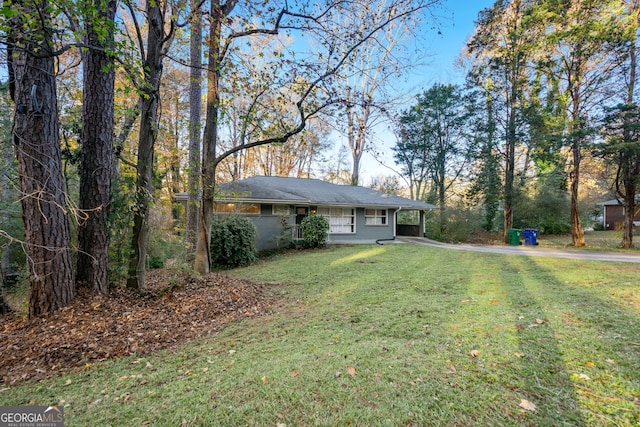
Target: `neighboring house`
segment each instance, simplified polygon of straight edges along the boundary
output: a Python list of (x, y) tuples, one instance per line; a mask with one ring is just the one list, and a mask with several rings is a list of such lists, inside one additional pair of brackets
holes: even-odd
[[(398, 234), (420, 236), (424, 235), (424, 211), (434, 209), (433, 205), (357, 186), (338, 185), (319, 180), (281, 177), (256, 176), (248, 179), (221, 184), (216, 189), (216, 213), (224, 213), (235, 212), (246, 216), (256, 225), (258, 250), (280, 247), (281, 242), (302, 239), (298, 227), (308, 214), (318, 214), (326, 217), (330, 225), (327, 243), (373, 243), (379, 240), (393, 240)], [(401, 210), (420, 211), (419, 223), (412, 226), (398, 226), (396, 215)], [(175, 196), (176, 201), (186, 203), (187, 193), (180, 193)]]
[[(625, 208), (617, 199), (613, 199), (599, 204), (604, 207), (603, 221), (604, 229), (607, 230), (621, 230), (623, 227)], [(636, 212), (634, 219), (634, 226), (640, 226), (640, 212)]]

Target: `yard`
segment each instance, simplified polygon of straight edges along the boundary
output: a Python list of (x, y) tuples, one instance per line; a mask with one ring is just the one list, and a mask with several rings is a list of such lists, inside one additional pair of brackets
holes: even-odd
[(282, 255), (228, 273), (233, 277), (261, 283), (280, 300), (266, 315), (229, 324), (215, 334), (202, 337), (175, 348), (84, 365), (64, 375), (14, 385), (0, 384), (0, 402), (4, 405), (65, 404), (66, 426), (106, 425), (209, 426), (379, 426), (495, 426), (634, 426), (640, 424), (640, 265), (474, 253), (408, 245), (348, 246)]

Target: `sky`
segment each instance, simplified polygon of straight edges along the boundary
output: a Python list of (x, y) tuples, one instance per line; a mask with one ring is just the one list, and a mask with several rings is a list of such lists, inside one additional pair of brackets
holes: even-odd
[[(464, 74), (455, 70), (454, 62), (474, 29), (474, 23), (480, 11), (493, 5), (496, 0), (444, 0), (440, 29), (441, 35), (437, 34), (437, 30), (424, 31), (426, 40), (424, 44), (428, 54), (428, 59), (426, 65), (414, 71), (409, 82), (414, 96), (436, 83), (453, 84), (464, 82)], [(395, 173), (387, 167), (395, 167), (390, 148), (395, 142), (392, 134), (385, 129), (377, 129), (374, 141), (383, 163), (386, 167), (377, 162), (370, 154), (364, 153), (361, 165), (361, 176), (365, 179), (360, 185), (368, 185), (372, 178), (381, 175), (391, 175)], [(347, 144), (345, 139), (338, 137), (337, 145)]]

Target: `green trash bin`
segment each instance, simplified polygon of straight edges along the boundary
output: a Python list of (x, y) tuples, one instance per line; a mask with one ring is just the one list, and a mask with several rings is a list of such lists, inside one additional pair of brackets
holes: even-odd
[(517, 246), (521, 244), (521, 241), (523, 233), (522, 230), (518, 229), (509, 229), (508, 232), (508, 244)]

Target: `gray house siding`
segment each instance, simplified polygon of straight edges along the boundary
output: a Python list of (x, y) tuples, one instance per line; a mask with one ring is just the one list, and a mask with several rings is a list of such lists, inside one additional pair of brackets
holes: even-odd
[[(395, 235), (395, 209), (387, 209), (387, 224), (383, 225), (366, 225), (365, 208), (356, 208), (355, 217), (355, 233), (329, 233), (327, 242), (331, 244), (372, 243), (379, 239), (392, 239)], [(287, 240), (282, 237), (288, 237), (292, 231), (283, 229), (282, 219), (283, 215), (273, 214), (273, 205), (269, 204), (261, 204), (260, 215), (247, 215), (256, 228), (256, 247), (260, 251), (277, 248), (287, 244)], [(294, 226), (295, 222), (294, 206), (288, 205), (290, 214), (286, 215), (289, 226)]]
[(356, 208), (356, 217), (355, 233), (343, 233), (329, 234), (327, 241), (329, 243), (374, 243), (379, 239), (390, 239), (394, 237), (395, 233), (395, 209), (387, 209), (387, 225), (365, 225), (365, 208)]
[[(260, 215), (249, 215), (248, 217), (256, 228), (256, 246), (258, 251), (261, 251), (280, 247), (284, 244), (282, 240), (284, 232), (282, 221), (282, 215), (273, 215), (273, 205), (269, 204), (261, 204)], [(287, 216), (289, 224), (293, 223), (295, 218), (292, 214)]]

